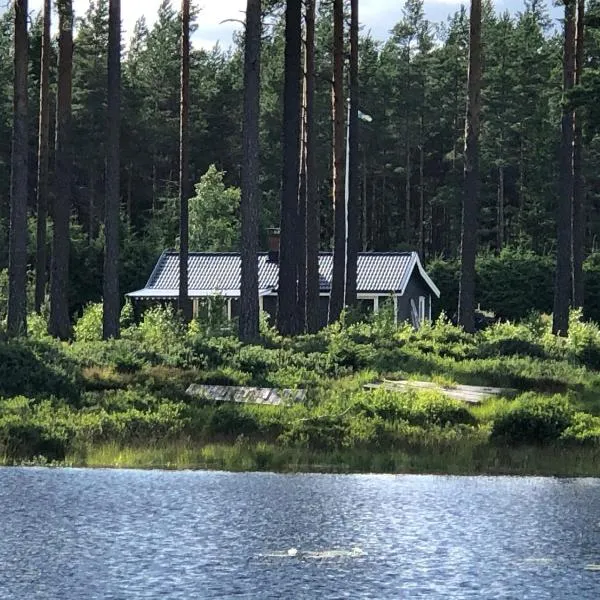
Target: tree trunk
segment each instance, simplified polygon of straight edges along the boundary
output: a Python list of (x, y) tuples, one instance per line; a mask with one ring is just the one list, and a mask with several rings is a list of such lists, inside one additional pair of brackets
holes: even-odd
[(118, 269), (119, 261), (120, 188), (120, 104), (121, 62), (120, 0), (110, 0), (109, 5), (108, 88), (108, 95), (106, 161), (105, 237), (103, 295), (103, 339), (119, 338), (119, 328), (120, 306)]
[(557, 249), (554, 300), (553, 322), (552, 329), (553, 333), (563, 336), (568, 335), (569, 302), (571, 293), (571, 266), (570, 262), (571, 248), (571, 214), (573, 191), (573, 112), (569, 105), (568, 95), (573, 86), (574, 80), (575, 56), (575, 0), (567, 0), (565, 4), (565, 22), (563, 61), (563, 97), (561, 127), (559, 190), (558, 206), (556, 222), (557, 226)]
[(68, 339), (71, 335), (68, 298), (69, 278), (69, 258), (70, 236), (69, 225), (72, 200), (72, 158), (71, 135), (72, 86), (73, 35), (73, 19), (72, 0), (60, 0), (57, 5), (59, 20), (59, 53), (57, 99), (56, 144), (56, 188), (54, 210), (54, 222), (51, 275), (49, 333), (61, 339)]
[[(584, 231), (585, 217), (584, 205), (585, 193), (582, 166), (582, 118), (581, 109), (575, 113), (573, 148), (573, 198), (572, 221), (572, 267), (573, 307), (583, 307), (584, 297), (583, 263), (584, 257), (585, 235)], [(584, 0), (577, 0), (576, 42), (576, 56), (575, 85), (580, 85), (584, 64), (584, 29), (585, 7)]]
[(131, 232), (132, 228), (133, 198), (132, 200), (133, 182), (133, 164), (130, 160), (127, 172), (128, 177), (127, 186), (126, 211), (127, 223), (128, 231)]
[(241, 202), (242, 236), (241, 253), (241, 297), (239, 327), (239, 338), (245, 342), (253, 342), (259, 338), (258, 257), (259, 219), (260, 210), (258, 181), (259, 173), (259, 136), (260, 90), (261, 26), (261, 0), (248, 0), (246, 14), (244, 73), (244, 116), (242, 137), (243, 143)]
[(468, 92), (465, 131), (464, 170), (464, 190), (461, 235), (461, 270), (458, 311), (458, 322), (468, 332), (474, 332), (475, 286), (475, 263), (477, 247), (478, 208), (479, 200), (479, 154), (478, 149), (481, 77), (481, 0), (471, 0), (470, 19), (468, 84)]
[(317, 138), (316, 134), (314, 102), (315, 98), (315, 22), (316, 0), (306, 0), (306, 49), (305, 53), (306, 101), (305, 129), (306, 149), (305, 155), (306, 167), (306, 291), (305, 307), (307, 331), (312, 334), (320, 328), (320, 294), (319, 261), (320, 231), (319, 200), (317, 191), (316, 148)]
[(425, 210), (424, 187), (424, 117), (422, 112), (420, 116), (419, 139), (419, 251), (421, 260), (424, 260), (425, 256)]
[(285, 46), (284, 112), (283, 119), (283, 164), (281, 198), (281, 232), (277, 322), (280, 333), (288, 335), (298, 332), (297, 313), (297, 294), (298, 238), (297, 234), (299, 169), (301, 46), (301, 0), (288, 0), (286, 7)]
[(344, 46), (343, 33), (344, 27), (343, 0), (333, 0), (333, 78), (332, 101), (333, 135), (333, 179), (334, 219), (334, 241), (332, 279), (329, 306), (328, 323), (338, 320), (342, 310), (344, 299), (346, 258), (345, 253), (346, 221), (344, 193), (344, 97), (343, 74)]
[(405, 204), (404, 227), (404, 240), (407, 245), (411, 242), (411, 179), (411, 167), (410, 140), (410, 129), (407, 114), (407, 118), (405, 124)]
[(359, 125), (358, 121), (359, 85), (358, 63), (359, 59), (359, 39), (358, 0), (351, 0), (350, 43), (350, 61), (349, 65), (350, 97), (349, 123), (348, 132), (348, 171), (346, 175), (348, 183), (347, 228), (346, 236), (347, 240), (347, 246), (345, 290), (345, 306), (351, 307), (357, 304), (357, 269), (359, 234), (360, 175), (359, 170)]
[(368, 237), (369, 230), (368, 229), (368, 207), (367, 176), (366, 148), (363, 144), (363, 158), (362, 173), (363, 177), (362, 188), (362, 233), (361, 237), (362, 243), (362, 251), (366, 252), (369, 246)]
[(497, 202), (497, 246), (498, 250), (502, 250), (505, 242), (504, 235), (505, 228), (504, 209), (505, 200), (504, 198), (505, 176), (504, 166), (502, 163), (498, 168), (498, 179)]
[(27, 0), (14, 0), (14, 100), (13, 104), (14, 116), (12, 147), (11, 174), (10, 230), (9, 239), (9, 275), (7, 333), (11, 338), (26, 334), (27, 230), (28, 161), (28, 134), (27, 95), (28, 61)]
[(39, 108), (38, 151), (37, 196), (37, 221), (36, 248), (35, 311), (40, 314), (45, 299), (47, 276), (47, 241), (46, 236), (48, 212), (48, 189), (49, 155), (49, 73), (51, 46), (51, 0), (44, 0), (43, 24), (41, 58)]
[(178, 306), (185, 323), (190, 322), (192, 318), (192, 307), (188, 291), (189, 229), (189, 85), (190, 59), (190, 0), (182, 0), (181, 11), (182, 24), (181, 35), (180, 119), (180, 133), (179, 198), (180, 207), (179, 224), (180, 247), (179, 258), (179, 283)]
[(96, 234), (96, 221), (95, 208), (96, 204), (95, 200), (96, 192), (95, 194), (96, 186), (95, 188), (96, 180), (96, 166), (93, 160), (90, 163), (89, 171), (88, 196), (88, 246), (91, 246)]
[(299, 167), (299, 178), (298, 201), (297, 207), (298, 215), (298, 249), (297, 256), (298, 260), (297, 271), (297, 313), (298, 329), (302, 332), (306, 331), (306, 217), (306, 196), (307, 192), (306, 167), (306, 115), (307, 91), (306, 62), (306, 44), (304, 41), (304, 65), (302, 97), (300, 111), (300, 144)]

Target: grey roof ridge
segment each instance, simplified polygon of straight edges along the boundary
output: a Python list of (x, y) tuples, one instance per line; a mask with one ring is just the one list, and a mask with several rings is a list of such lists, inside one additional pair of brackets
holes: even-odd
[(155, 265), (155, 266), (150, 275), (143, 289), (151, 287), (151, 283), (156, 275), (160, 265), (161, 265), (169, 251), (168, 250), (164, 250), (161, 254)]
[[(356, 253), (360, 256), (391, 256), (416, 255), (417, 251), (367, 251)], [(189, 255), (216, 256), (240, 256), (240, 251), (189, 251)], [(180, 253), (176, 250), (170, 249), (165, 249), (161, 255), (161, 257), (165, 255), (177, 255)], [(334, 251), (320, 250), (318, 255), (332, 255)], [(268, 251), (260, 251), (256, 253), (259, 256), (264, 256), (268, 255)]]

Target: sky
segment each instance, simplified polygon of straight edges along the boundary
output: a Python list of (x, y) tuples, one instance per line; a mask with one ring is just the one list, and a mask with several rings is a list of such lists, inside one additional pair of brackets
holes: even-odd
[[(198, 20), (198, 29), (194, 37), (193, 43), (197, 47), (211, 48), (218, 41), (223, 48), (231, 44), (233, 32), (241, 26), (237, 22), (223, 22), (232, 19), (243, 20), (243, 12), (247, 0), (195, 0), (201, 10)], [(386, 39), (390, 28), (401, 19), (403, 0), (360, 0), (359, 11), (361, 24), (366, 32), (370, 31), (374, 38), (382, 40)], [(122, 0), (123, 37), (126, 41), (131, 34), (135, 21), (144, 14), (149, 25), (153, 23), (161, 0)], [(460, 7), (461, 2), (454, 0), (425, 0), (426, 17), (434, 21), (441, 21)], [(507, 9), (513, 12), (521, 9), (523, 5), (522, 0), (496, 0), (495, 4), (498, 11)], [(77, 16), (83, 16), (89, 3), (88, 0), (74, 0), (74, 9)], [(44, 0), (29, 0), (30, 11), (35, 12), (40, 10)], [(174, 0), (173, 5), (179, 7), (179, 0)]]

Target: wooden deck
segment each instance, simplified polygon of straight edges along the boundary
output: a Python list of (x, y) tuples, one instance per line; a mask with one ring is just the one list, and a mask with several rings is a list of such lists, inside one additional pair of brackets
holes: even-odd
[(209, 385), (191, 384), (186, 391), (188, 395), (210, 401), (217, 402), (227, 402), (245, 404), (256, 404), (276, 406), (288, 404), (303, 401), (306, 397), (306, 390), (300, 389), (282, 389), (239, 386)]
[(485, 386), (456, 385), (447, 387), (432, 382), (409, 380), (384, 380), (383, 382), (367, 384), (363, 387), (367, 389), (373, 389), (382, 388), (400, 392), (410, 390), (431, 390), (439, 392), (448, 397), (473, 404), (478, 404), (487, 398), (495, 396), (513, 396), (517, 394), (518, 390), (510, 388), (501, 388)]

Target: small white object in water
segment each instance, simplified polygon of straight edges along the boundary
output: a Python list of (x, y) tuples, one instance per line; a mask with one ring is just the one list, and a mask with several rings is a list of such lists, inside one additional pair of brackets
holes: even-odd
[(297, 548), (290, 548), (289, 550), (288, 548), (287, 554), (292, 557), (297, 556), (298, 552)]

